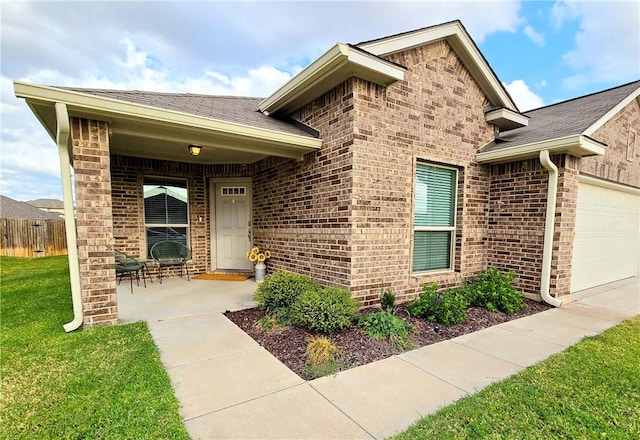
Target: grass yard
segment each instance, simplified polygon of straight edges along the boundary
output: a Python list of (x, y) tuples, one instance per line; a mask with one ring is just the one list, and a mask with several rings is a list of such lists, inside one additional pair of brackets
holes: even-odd
[(1, 406), (0, 439), (30, 438), (171, 439), (189, 438), (177, 409), (179, 405), (172, 391), (169, 378), (161, 364), (158, 353), (145, 323), (108, 327), (65, 333), (61, 326), (72, 319), (67, 256), (32, 259), (0, 258), (1, 303), (0, 308), (0, 364)]
[(400, 440), (413, 439), (634, 439), (640, 438), (640, 315), (597, 336), (588, 338), (567, 350), (523, 371), (515, 376), (485, 389), (421, 420), (407, 431), (393, 438)]

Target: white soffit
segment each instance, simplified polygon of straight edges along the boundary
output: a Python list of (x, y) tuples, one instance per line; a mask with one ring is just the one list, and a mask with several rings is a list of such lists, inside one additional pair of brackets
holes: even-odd
[(528, 117), (521, 114), (505, 108), (501, 108), (484, 113), (486, 121), (499, 127), (504, 130), (509, 130), (526, 126), (528, 126)]

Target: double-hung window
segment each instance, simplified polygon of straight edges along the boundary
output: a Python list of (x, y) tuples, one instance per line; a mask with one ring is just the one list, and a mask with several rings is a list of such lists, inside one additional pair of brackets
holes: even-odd
[(413, 272), (448, 270), (453, 268), (453, 252), (455, 232), (456, 193), (457, 169), (418, 163), (416, 170), (413, 251)]
[(144, 216), (147, 252), (149, 257), (151, 248), (156, 243), (163, 240), (170, 240), (179, 241), (188, 247), (188, 203), (187, 180), (170, 178), (145, 176), (143, 185), (144, 201)]

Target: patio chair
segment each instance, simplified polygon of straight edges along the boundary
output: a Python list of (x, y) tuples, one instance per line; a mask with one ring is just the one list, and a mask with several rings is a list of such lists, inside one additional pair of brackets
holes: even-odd
[(138, 287), (141, 273), (144, 285), (146, 289), (146, 281), (145, 270), (147, 270), (147, 276), (148, 272), (144, 263), (139, 261), (132, 257), (131, 257), (124, 253), (116, 250), (115, 252), (117, 285), (119, 285), (124, 275), (129, 276), (130, 282), (131, 293), (133, 293), (133, 278), (135, 277)]
[(176, 265), (180, 265), (180, 275), (182, 278), (182, 270), (183, 266), (187, 275), (187, 280), (190, 281), (187, 263), (191, 258), (191, 252), (187, 246), (180, 242), (171, 240), (166, 240), (155, 243), (152, 247), (150, 253), (152, 259), (158, 264), (160, 284), (162, 283), (162, 268), (166, 266)]

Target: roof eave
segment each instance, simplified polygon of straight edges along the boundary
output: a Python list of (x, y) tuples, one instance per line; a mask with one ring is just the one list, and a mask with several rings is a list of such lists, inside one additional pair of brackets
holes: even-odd
[(408, 33), (363, 43), (358, 46), (377, 56), (384, 56), (441, 40), (446, 40), (467, 68), (472, 76), (495, 107), (503, 107), (518, 112), (517, 106), (499, 80), (467, 32), (459, 21), (449, 23)]
[[(205, 133), (209, 136), (218, 134), (227, 138), (244, 139), (262, 144), (265, 148), (258, 150), (266, 154), (282, 155), (298, 159), (308, 152), (319, 150), (322, 145), (322, 139), (283, 132), (225, 121), (134, 103), (68, 90), (16, 81), (14, 85), (15, 95), (19, 98), (24, 98), (35, 115), (50, 135), (56, 131), (46, 123), (47, 118), (42, 112), (50, 108), (57, 102), (66, 103), (70, 115), (108, 121), (121, 120), (138, 122), (139, 136), (154, 135), (154, 132), (145, 133), (145, 127), (155, 131), (158, 126), (175, 128), (198, 133)], [(273, 151), (269, 148), (273, 144)]]
[(496, 125), (503, 131), (511, 130), (517, 128), (528, 126), (529, 118), (526, 116), (506, 108), (502, 108), (485, 112), (485, 120), (489, 123)]
[(601, 156), (605, 154), (605, 145), (583, 135), (574, 135), (528, 144), (515, 146), (487, 152), (481, 152), (476, 155), (477, 161), (482, 164), (494, 164), (510, 162), (534, 158), (539, 156), (540, 151), (549, 150), (550, 154), (569, 154), (578, 158), (597, 155)]
[(274, 93), (268, 97), (259, 104), (259, 110), (267, 114), (290, 113), (319, 96), (320, 96), (351, 77), (358, 77), (383, 86), (387, 86), (404, 78), (405, 68), (377, 57), (357, 48), (339, 43), (331, 48)]

